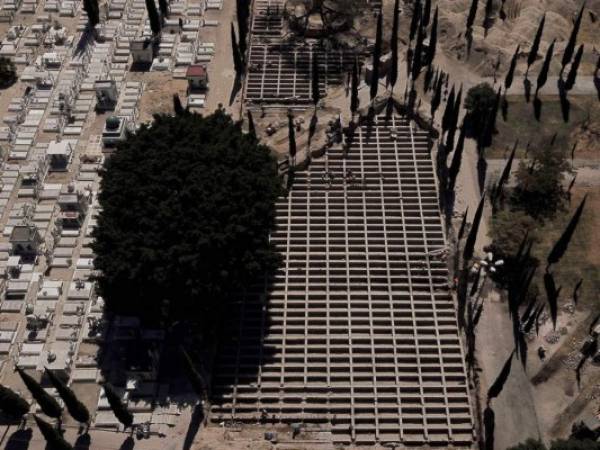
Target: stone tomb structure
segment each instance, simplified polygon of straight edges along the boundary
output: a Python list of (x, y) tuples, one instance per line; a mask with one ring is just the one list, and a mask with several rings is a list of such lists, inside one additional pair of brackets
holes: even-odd
[(345, 158), (341, 148), (331, 150), (322, 158), (314, 159), (307, 171), (297, 172), (290, 195), (277, 201), (277, 228), (271, 238), (285, 259), (275, 277), (245, 294), (230, 315), (230, 329), (223, 332), (234, 336), (219, 350), (213, 385), (212, 421), (267, 422), (267, 426), (300, 423), (315, 436), (341, 444), (372, 445), (397, 442), (406, 447), (439, 446), (443, 448), (470, 448), (473, 442), (473, 422), (463, 355), (445, 259), (446, 242), (438, 207), (436, 182), (426, 134), (404, 117), (378, 117), (369, 132), (364, 125), (357, 129), (355, 139)]

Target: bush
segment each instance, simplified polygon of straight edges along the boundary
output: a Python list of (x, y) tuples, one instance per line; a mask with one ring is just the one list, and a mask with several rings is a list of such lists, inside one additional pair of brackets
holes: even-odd
[(533, 217), (540, 218), (553, 217), (556, 212), (564, 208), (567, 197), (563, 185), (564, 173), (569, 171), (570, 167), (563, 150), (550, 146), (541, 146), (530, 150), (529, 160), (522, 160), (516, 173), (516, 185), (512, 192), (511, 203), (516, 207), (521, 208)]
[(115, 313), (136, 315), (146, 322), (168, 324), (181, 319), (197, 320), (212, 325), (230, 294), (241, 292), (266, 271), (275, 268), (278, 260), (268, 237), (275, 224), (275, 201), (281, 192), (276, 164), (267, 147), (258, 144), (254, 138), (241, 132), (241, 125), (219, 110), (208, 117), (187, 113), (174, 117), (162, 115), (123, 142), (106, 164), (102, 179), (99, 200), (102, 209), (94, 235), (95, 266), (102, 272), (98, 277), (100, 293), (105, 297), (107, 309)]
[(590, 440), (585, 440), (570, 439), (566, 440), (556, 440), (551, 443), (550, 450), (600, 450), (600, 443)]
[(464, 107), (466, 110), (465, 122), (467, 126), (467, 137), (478, 137), (483, 134), (486, 120), (494, 108), (496, 97), (496, 93), (491, 85), (487, 83), (481, 83), (468, 90), (464, 103)]
[(15, 83), (17, 79), (16, 70), (13, 62), (9, 59), (0, 56), (0, 88), (3, 89), (8, 87)]

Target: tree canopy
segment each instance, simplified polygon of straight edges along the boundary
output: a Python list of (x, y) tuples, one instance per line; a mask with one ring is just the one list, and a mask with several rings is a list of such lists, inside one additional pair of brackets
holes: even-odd
[(142, 126), (135, 135), (128, 136), (106, 163), (102, 178), (99, 202), (102, 208), (94, 234), (99, 287), (109, 311), (136, 315), (146, 321), (166, 324), (183, 318), (211, 324), (230, 294), (240, 292), (269, 269), (276, 267), (278, 257), (269, 241), (269, 233), (275, 225), (275, 202), (281, 191), (276, 164), (267, 147), (259, 144), (253, 136), (242, 133), (241, 123), (236, 123), (221, 109), (206, 117), (187, 113), (175, 116), (157, 115), (152, 124)]
[(8, 87), (15, 83), (17, 79), (16, 71), (14, 63), (8, 58), (0, 57), (0, 90)]
[(469, 89), (465, 98), (464, 105), (467, 112), (466, 120), (468, 137), (479, 137), (485, 129), (487, 119), (494, 108), (496, 100), (496, 93), (492, 87), (487, 83), (481, 83)]

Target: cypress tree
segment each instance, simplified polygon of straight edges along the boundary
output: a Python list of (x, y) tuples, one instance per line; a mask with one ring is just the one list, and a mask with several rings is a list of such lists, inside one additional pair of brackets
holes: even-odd
[(545, 13), (540, 22), (529, 53), (527, 61), (527, 68), (525, 76), (527, 78), (530, 67), (535, 61), (537, 57), (538, 53), (545, 22)]
[(495, 188), (492, 194), (492, 202), (502, 195), (503, 186), (509, 178), (512, 166), (513, 161), (515, 156), (518, 142), (518, 140), (514, 144), (512, 151), (506, 164)]
[(454, 85), (453, 85), (447, 100), (444, 112), (442, 119), (442, 127), (443, 133), (449, 129), (454, 111), (455, 101), (455, 96)]
[(35, 420), (41, 433), (46, 441), (48, 445), (49, 450), (73, 450), (73, 448), (62, 436), (58, 430), (51, 425), (45, 421), (41, 419), (36, 415), (33, 416)]
[(473, 220), (473, 223), (469, 232), (463, 251), (463, 257), (464, 261), (470, 260), (474, 253), (474, 249), (477, 236), (478, 230), (481, 220), (485, 198), (485, 194), (481, 198)]
[(255, 124), (254, 123), (252, 114), (250, 110), (251, 109), (247, 109), (248, 127), (248, 132), (252, 137), (256, 139), (257, 135), (256, 134)]
[(169, 7), (167, 1), (168, 0), (158, 0), (159, 2), (159, 9), (163, 18), (168, 18), (169, 12)]
[(180, 347), (180, 351), (183, 368), (187, 378), (196, 394), (200, 398), (206, 397), (207, 393), (206, 384), (203, 378), (197, 370), (194, 364), (187, 351), (182, 347)]
[(457, 177), (459, 173), (462, 160), (462, 155), (463, 153), (466, 134), (466, 127), (464, 121), (461, 127), (458, 140), (456, 148), (454, 152), (451, 164), (449, 170), (449, 189), (453, 191), (456, 181)]
[(248, 24), (249, 14), (249, 0), (236, 0), (236, 14), (238, 26), (239, 36), (239, 49), (242, 60), (244, 60), (247, 47)]
[(437, 84), (436, 82), (434, 94), (431, 103), (431, 111), (432, 121), (434, 120), (436, 112), (441, 102), (442, 90), (443, 85), (443, 81), (442, 77), (438, 77)]
[(353, 116), (355, 115), (359, 107), (358, 86), (359, 82), (358, 69), (358, 62), (356, 58), (352, 69), (351, 92), (350, 108)]
[(561, 290), (560, 286), (557, 290), (554, 278), (551, 272), (545, 271), (543, 279), (546, 293), (551, 317), (553, 324), (554, 330), (556, 327), (558, 308), (558, 298)]
[(549, 266), (558, 262), (562, 257), (566, 251), (582, 214), (587, 197), (587, 194), (581, 202), (562, 235), (555, 244), (547, 258), (547, 265)]
[(417, 29), (419, 25), (421, 14), (421, 5), (420, 0), (415, 0), (413, 4), (413, 14), (411, 20), (409, 31), (409, 39), (411, 43), (415, 36)]
[(30, 406), (28, 402), (12, 390), (0, 384), (0, 410), (8, 416), (15, 419), (19, 419), (30, 411)]
[(174, 95), (173, 93), (173, 101), (174, 111), (176, 115), (180, 115), (184, 113), (186, 109), (184, 109), (181, 101), (179, 96), (176, 92)]
[(464, 234), (464, 232), (466, 228), (466, 223), (468, 212), (468, 206), (463, 214), (463, 215), (459, 229), (458, 235), (457, 238), (459, 242), (462, 238)]
[(517, 61), (519, 52), (520, 50), (520, 45), (518, 45), (512, 57), (510, 64), (509, 69), (506, 75), (504, 83), (505, 87), (505, 90), (508, 90), (512, 84)]
[(371, 77), (370, 94), (370, 98), (372, 102), (377, 95), (379, 80), (379, 70), (381, 53), (382, 45), (382, 16), (381, 11), (378, 16), (376, 36), (375, 46), (373, 56), (373, 65)]
[(554, 48), (555, 42), (554, 39), (548, 48), (541, 70), (539, 74), (538, 74), (536, 90), (536, 97), (539, 89), (543, 87), (546, 83)]
[(315, 51), (313, 46), (312, 57), (312, 80), (311, 82), (312, 98), (315, 108), (320, 99), (319, 76), (318, 59), (318, 55), (316, 51)]
[(128, 410), (126, 406), (122, 401), (120, 397), (109, 383), (103, 383), (103, 389), (111, 409), (118, 420), (123, 424), (125, 428), (131, 427), (133, 423), (133, 416)]
[(88, 21), (91, 28), (94, 28), (99, 22), (99, 11), (98, 0), (83, 0), (83, 8), (86, 13), (88, 17)]
[(567, 44), (564, 51), (561, 63), (561, 75), (564, 70), (565, 66), (571, 61), (575, 47), (577, 39), (577, 35), (581, 24), (585, 3), (582, 6), (576, 19)]
[(60, 419), (62, 413), (62, 409), (57, 401), (49, 394), (45, 391), (39, 383), (22, 369), (17, 366), (15, 369), (19, 374), (25, 385), (32, 395), (34, 399), (38, 404), (45, 415), (53, 418)]
[(78, 400), (73, 391), (49, 370), (45, 368), (45, 372), (52, 384), (56, 389), (63, 401), (70, 415), (76, 420), (81, 423), (89, 424), (90, 419), (90, 415), (88, 410), (84, 404)]
[(501, 392), (507, 380), (511, 370), (511, 365), (514, 352), (512, 352), (506, 361), (501, 371), (496, 379), (490, 388), (489, 388), (487, 396), (488, 402), (492, 399), (497, 397)]
[(585, 44), (581, 44), (578, 49), (572, 64), (565, 83), (564, 87), (567, 91), (572, 89), (575, 84), (577, 73), (583, 55), (584, 45)]
[(471, 29), (474, 23), (476, 16), (478, 4), (478, 0), (472, 0), (466, 23), (466, 28), (467, 30)]
[(391, 85), (392, 92), (397, 81), (398, 71), (398, 40), (399, 18), (399, 0), (395, 0), (394, 6), (393, 19), (393, 23), (390, 46), (391, 50), (391, 65), (388, 77), (388, 84)]
[(161, 24), (158, 12), (154, 0), (145, 0), (145, 3), (152, 32), (155, 36), (159, 34), (161, 30)]
[(231, 23), (230, 33), (231, 35), (232, 49), (232, 53), (235, 73), (239, 76), (243, 73), (243, 65), (238, 45), (234, 27), (233, 23)]
[(485, 10), (484, 15), (484, 20), (483, 24), (484, 32), (484, 36), (487, 36), (487, 31), (488, 33), (489, 28), (491, 28), (492, 20), (493, 0), (486, 0)]
[(296, 149), (295, 129), (294, 127), (292, 111), (290, 109), (288, 112), (288, 130), (289, 150), (289, 154), (293, 162), (295, 159), (296, 153), (297, 147)]
[(436, 6), (433, 19), (432, 24), (429, 43), (427, 59), (427, 64), (430, 65), (433, 63), (435, 57), (437, 42), (437, 37), (438, 15), (438, 7)]
[(423, 10), (422, 25), (426, 28), (429, 24), (431, 13), (431, 0), (425, 0), (425, 4)]
[(425, 35), (424, 29), (421, 23), (419, 25), (413, 57), (412, 60), (411, 74), (413, 82), (417, 80), (422, 68), (423, 43)]

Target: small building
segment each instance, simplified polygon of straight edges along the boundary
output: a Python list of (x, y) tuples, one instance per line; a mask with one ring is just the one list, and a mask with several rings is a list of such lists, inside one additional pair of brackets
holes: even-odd
[(43, 242), (42, 236), (40, 234), (35, 225), (30, 225), (25, 224), (14, 226), (11, 232), (9, 240), (11, 247), (11, 254), (14, 255), (21, 256), (22, 263), (23, 262), (35, 261), (40, 251), (40, 248)]
[(130, 43), (130, 51), (132, 55), (133, 60), (133, 64), (151, 64), (153, 60), (153, 49), (152, 40), (147, 37), (138, 37), (140, 38), (133, 39)]
[(189, 66), (186, 72), (186, 78), (188, 81), (188, 88), (190, 91), (199, 90), (206, 90), (208, 87), (208, 74), (206, 66), (198, 64), (194, 64)]
[(102, 134), (102, 142), (105, 147), (113, 147), (119, 142), (124, 140), (126, 136), (127, 126), (127, 120), (125, 117), (111, 116), (106, 119)]
[(73, 149), (71, 144), (66, 141), (50, 141), (46, 154), (48, 159), (50, 171), (66, 171), (73, 157)]
[(81, 192), (75, 190), (73, 185), (69, 185), (66, 190), (62, 191), (59, 195), (58, 200), (60, 211), (58, 218), (63, 228), (80, 228), (84, 222), (88, 207), (89, 204), (88, 197)]
[(99, 80), (95, 81), (94, 86), (96, 94), (97, 102), (96, 106), (96, 110), (101, 111), (111, 111), (115, 109), (118, 99), (118, 93), (115, 80), (109, 79), (111, 80)]

